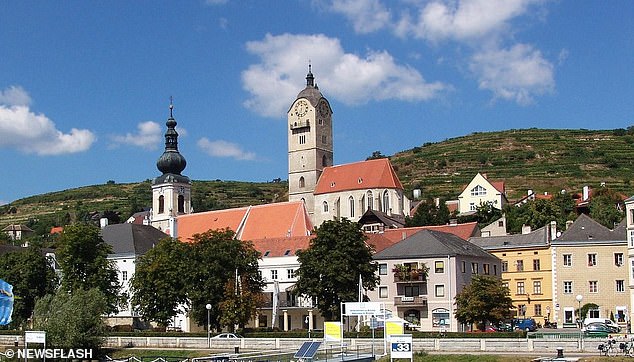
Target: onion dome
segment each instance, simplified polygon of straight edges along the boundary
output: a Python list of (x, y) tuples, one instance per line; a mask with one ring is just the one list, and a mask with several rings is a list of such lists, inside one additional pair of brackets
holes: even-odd
[(186, 168), (186, 160), (180, 153), (178, 150), (178, 134), (175, 128), (177, 123), (173, 116), (173, 105), (170, 101), (170, 116), (166, 123), (167, 128), (168, 128), (165, 134), (165, 150), (156, 163), (158, 170), (162, 172), (163, 175), (155, 179), (155, 183), (162, 182), (190, 182), (188, 178), (180, 174)]
[(323, 96), (319, 89), (314, 80), (314, 76), (311, 70), (311, 66), (309, 63), (309, 68), (308, 73), (306, 77), (306, 87), (298, 94), (297, 99), (301, 98), (305, 98), (314, 106), (316, 106), (321, 98), (323, 98)]

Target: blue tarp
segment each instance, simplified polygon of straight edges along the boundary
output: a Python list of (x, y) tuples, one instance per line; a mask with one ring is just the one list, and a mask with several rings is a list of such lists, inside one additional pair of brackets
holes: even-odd
[(8, 325), (11, 321), (11, 317), (13, 309), (14, 299), (13, 290), (13, 286), (0, 278), (0, 325)]

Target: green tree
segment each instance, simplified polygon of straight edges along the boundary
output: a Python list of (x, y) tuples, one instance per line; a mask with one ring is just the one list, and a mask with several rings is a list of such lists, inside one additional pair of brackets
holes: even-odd
[(340, 317), (340, 302), (358, 301), (359, 280), (361, 274), (364, 289), (373, 290), (378, 283), (377, 264), (372, 260), (373, 248), (366, 243), (366, 237), (357, 222), (353, 222), (345, 219), (326, 221), (315, 230), (316, 237), (312, 240), (308, 249), (296, 252), (300, 266), (297, 272), (296, 294), (317, 298), (317, 306), (325, 320), (332, 320)]
[[(187, 271), (188, 280), (187, 295), (190, 301), (190, 314), (197, 323), (201, 325), (206, 324), (207, 318), (206, 304), (211, 304), (210, 317), (211, 328), (220, 329), (223, 325), (222, 321), (231, 322), (230, 327), (235, 323), (244, 325), (249, 318), (255, 314), (257, 305), (248, 303), (245, 299), (262, 291), (264, 283), (258, 271), (258, 261), (260, 254), (256, 251), (251, 242), (237, 240), (233, 231), (226, 229), (224, 230), (211, 230), (201, 234), (194, 234), (192, 243), (188, 245), (191, 249), (188, 260), (189, 267)], [(231, 281), (235, 284), (236, 274), (241, 281), (239, 302), (235, 303), (241, 310), (236, 312), (222, 307), (227, 298), (234, 298), (236, 291), (232, 289), (232, 294), (226, 295), (227, 287)], [(235, 313), (233, 317), (227, 314)]]
[[(591, 218), (608, 228), (612, 229), (624, 218), (623, 207), (623, 201), (619, 193), (606, 187), (603, 187), (596, 190), (591, 198), (589, 206)], [(620, 205), (621, 206), (620, 210), (616, 207)]]
[(165, 238), (158, 243), (137, 261), (134, 275), (130, 282), (132, 297), (132, 304), (145, 318), (162, 326), (169, 326), (172, 319), (180, 312), (185, 312), (182, 308), (187, 306), (187, 275), (189, 246), (175, 239)]
[(239, 282), (236, 287), (235, 280), (229, 280), (225, 288), (224, 299), (220, 303), (219, 307), (220, 313), (220, 324), (224, 326), (228, 326), (230, 331), (234, 331), (234, 325), (244, 326), (249, 322), (254, 312), (264, 301), (263, 295), (260, 291), (248, 286), (249, 279), (243, 276), (239, 276)]
[(27, 249), (9, 252), (0, 256), (0, 278), (13, 285), (13, 292), (16, 297), (13, 310), (12, 321), (12, 325), (16, 327), (23, 327), (31, 316), (37, 299), (45, 296), (45, 295), (54, 293), (58, 284), (58, 280), (50, 261), (44, 256), (40, 248), (34, 245), (30, 245)]
[(407, 227), (417, 226), (440, 225), (444, 225), (449, 222), (450, 214), (445, 202), (441, 199), (437, 207), (433, 199), (429, 198), (428, 199), (419, 203), (413, 216), (411, 217), (406, 217), (405, 221)]
[(102, 292), (94, 288), (87, 290), (79, 289), (70, 294), (62, 290), (53, 295), (47, 295), (36, 302), (34, 314), (34, 328), (46, 331), (47, 347), (52, 348), (75, 349), (85, 348), (92, 349), (94, 354), (98, 354), (99, 350), (103, 343), (103, 339), (106, 329), (102, 316), (106, 313), (108, 306), (107, 299)]
[(117, 312), (119, 304), (124, 300), (120, 292), (116, 267), (112, 261), (106, 258), (111, 251), (111, 247), (103, 241), (100, 235), (100, 228), (91, 225), (79, 223), (65, 227), (64, 231), (60, 237), (57, 250), (57, 259), (62, 270), (62, 280), (60, 290), (71, 294), (79, 290), (85, 290), (96, 288), (103, 293), (106, 298), (108, 307), (107, 313)]
[(472, 278), (470, 283), (463, 288), (456, 296), (456, 318), (460, 323), (476, 324), (484, 328), (488, 322), (497, 323), (511, 317), (511, 310), (513, 307), (512, 300), (509, 295), (509, 289), (502, 284), (502, 280), (491, 276), (477, 275)]
[(372, 160), (377, 159), (386, 158), (388, 157), (384, 155), (381, 153), (382, 152), (377, 150), (377, 151), (372, 152), (371, 156), (367, 157), (366, 160)]

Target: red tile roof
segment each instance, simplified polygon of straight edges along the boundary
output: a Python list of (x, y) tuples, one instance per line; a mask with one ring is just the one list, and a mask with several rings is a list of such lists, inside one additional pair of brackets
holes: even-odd
[(253, 240), (253, 244), (256, 250), (260, 252), (263, 258), (271, 257), (294, 256), (297, 250), (306, 250), (310, 245), (310, 241), (316, 236), (311, 235), (309, 236), (302, 236), (278, 238), (272, 238)]
[(190, 241), (193, 235), (211, 230), (215, 230), (228, 228), (236, 232), (237, 239), (244, 240), (252, 240), (268, 238), (281, 238), (289, 236), (305, 236), (311, 232), (313, 227), (302, 201), (294, 201), (262, 205), (205, 212), (179, 216), (177, 220), (177, 237), (182, 241)]
[(326, 167), (319, 179), (315, 189), (314, 194), (320, 194), (361, 189), (382, 188), (387, 188), (404, 189), (394, 170), (388, 158), (383, 158), (329, 167)]
[(428, 226), (414, 227), (395, 229), (386, 229), (383, 233), (375, 234), (368, 234), (368, 243), (374, 245), (376, 253), (402, 240), (422, 230), (433, 230), (453, 234), (467, 241), (471, 237), (480, 235), (476, 235), (478, 226), (476, 222), (471, 222), (467, 223), (452, 225)]
[(52, 227), (50, 231), (50, 234), (62, 233), (64, 229), (64, 227), (60, 226), (56, 227)]

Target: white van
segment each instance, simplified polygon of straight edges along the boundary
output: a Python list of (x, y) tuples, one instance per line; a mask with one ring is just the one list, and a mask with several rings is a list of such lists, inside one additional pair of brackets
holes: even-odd
[(621, 328), (617, 323), (609, 319), (603, 318), (586, 318), (583, 322), (584, 327), (591, 323), (596, 323), (594, 322), (602, 323), (606, 325), (617, 332), (619, 332)]

